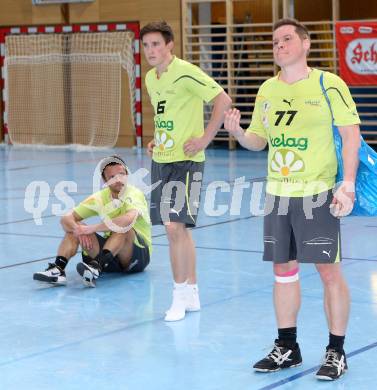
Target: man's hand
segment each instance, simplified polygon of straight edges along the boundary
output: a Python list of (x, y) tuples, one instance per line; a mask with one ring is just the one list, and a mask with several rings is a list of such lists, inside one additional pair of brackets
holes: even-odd
[(85, 250), (91, 250), (93, 247), (93, 243), (92, 236), (91, 236), (95, 231), (95, 229), (93, 225), (92, 226), (88, 226), (83, 224), (79, 224), (74, 228), (73, 233), (78, 239), (82, 248)]
[(154, 139), (150, 141), (147, 145), (147, 153), (149, 157), (152, 157), (153, 151), (154, 146), (155, 148), (155, 143)]
[(241, 116), (240, 111), (234, 108), (226, 111), (225, 110), (224, 126), (225, 130), (229, 132), (229, 134), (233, 136), (238, 139), (240, 137), (244, 135), (244, 131), (241, 127), (240, 124), (240, 120)]
[(183, 148), (184, 150), (185, 155), (192, 157), (202, 150), (204, 150), (208, 145), (208, 143), (204, 137), (200, 137), (198, 138), (192, 138), (190, 139), (185, 143)]
[(332, 202), (330, 206), (330, 211), (333, 216), (338, 218), (343, 217), (349, 215), (352, 211), (354, 205), (355, 197), (355, 186), (354, 182), (348, 181), (344, 181), (337, 189), (334, 194)]
[(80, 224), (74, 229), (74, 233), (76, 236), (83, 235), (88, 235), (92, 234), (96, 232), (95, 225), (86, 225)]

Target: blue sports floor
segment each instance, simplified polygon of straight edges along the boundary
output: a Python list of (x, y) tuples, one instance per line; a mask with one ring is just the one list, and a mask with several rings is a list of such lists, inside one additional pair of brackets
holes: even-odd
[[(345, 348), (348, 355), (349, 372), (334, 383), (318, 382), (313, 375), (323, 356), (328, 334), (322, 307), (322, 286), (312, 265), (300, 266), (303, 299), (298, 326), (299, 339), (304, 361), (303, 366), (270, 374), (254, 373), (250, 365), (268, 353), (276, 335), (272, 298), (273, 279), (270, 264), (262, 262), (262, 218), (250, 215), (250, 189), (245, 191), (239, 214), (235, 203), (232, 212), (217, 208), (229, 204), (238, 177), (259, 181), (265, 176), (266, 154), (243, 151), (208, 150), (202, 201), (207, 197), (210, 204), (211, 192), (207, 187), (213, 180), (229, 182), (231, 193), (217, 190), (212, 214), (223, 214), (218, 216), (208, 216), (202, 211), (193, 235), (197, 245), (197, 264), (202, 306), (201, 313), (189, 313), (184, 321), (168, 324), (163, 321), (164, 313), (170, 304), (172, 284), (166, 235), (161, 227), (153, 228), (154, 248), (151, 264), (144, 273), (131, 276), (105, 276), (98, 281), (96, 289), (84, 288), (75, 269), (79, 254), (67, 266), (67, 287), (41, 287), (32, 280), (33, 272), (43, 270), (54, 258), (62, 233), (57, 212), (64, 204), (53, 194), (57, 184), (63, 180), (77, 182), (77, 192), (67, 194), (77, 202), (92, 192), (92, 172), (99, 159), (107, 155), (114, 154), (114, 150), (84, 151), (19, 149), (4, 146), (0, 150), (0, 303), (0, 390), (27, 389), (99, 389), (146, 390), (173, 389), (181, 390), (308, 389), (377, 389), (377, 371), (374, 364), (377, 351), (377, 219), (347, 218), (342, 221), (344, 270), (352, 294), (352, 308)], [(133, 171), (143, 167), (149, 168), (149, 157), (132, 149), (116, 149)], [(33, 181), (45, 181), (41, 191), (25, 196), (25, 188)], [(44, 208), (37, 225), (31, 211), (39, 205)]]

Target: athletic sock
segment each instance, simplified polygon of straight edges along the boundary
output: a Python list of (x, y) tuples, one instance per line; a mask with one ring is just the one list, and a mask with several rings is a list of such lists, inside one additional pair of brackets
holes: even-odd
[(56, 265), (62, 270), (64, 270), (66, 266), (68, 263), (68, 259), (66, 257), (62, 256), (57, 256), (55, 262)]
[(282, 346), (289, 348), (294, 348), (296, 346), (297, 332), (297, 327), (291, 327), (289, 328), (279, 328), (278, 331), (278, 337), (279, 345)]
[(329, 335), (329, 343), (328, 348), (334, 349), (336, 351), (340, 353), (342, 353), (344, 344), (345, 336), (341, 336), (335, 335), (330, 332)]

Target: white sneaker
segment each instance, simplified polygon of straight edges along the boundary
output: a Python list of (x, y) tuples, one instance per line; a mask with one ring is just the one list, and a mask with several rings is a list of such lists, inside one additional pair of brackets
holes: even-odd
[(65, 285), (66, 283), (66, 276), (65, 271), (60, 268), (54, 263), (49, 263), (48, 266), (45, 271), (39, 272), (34, 273), (33, 278), (36, 281), (48, 283), (56, 285)]
[(186, 311), (190, 312), (199, 311), (201, 310), (199, 295), (199, 290), (197, 286), (193, 287), (192, 285), (188, 284), (186, 288)]
[(186, 306), (186, 289), (184, 288), (178, 288), (180, 289), (175, 288), (173, 291), (173, 299), (172, 304), (169, 310), (166, 311), (165, 319), (163, 320), (168, 321), (177, 321), (181, 320), (185, 318)]
[(99, 277), (100, 273), (99, 268), (98, 268), (96, 263), (95, 262), (88, 264), (83, 262), (79, 262), (76, 267), (78, 273), (81, 275), (84, 285), (90, 287), (96, 287), (96, 279)]

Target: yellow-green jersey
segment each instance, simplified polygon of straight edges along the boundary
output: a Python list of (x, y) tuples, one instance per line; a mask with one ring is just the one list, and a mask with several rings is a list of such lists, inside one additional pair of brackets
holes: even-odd
[(155, 67), (146, 74), (145, 83), (155, 112), (154, 121), (155, 130), (154, 135), (155, 146), (153, 150), (153, 161), (160, 163), (166, 163), (189, 160), (200, 162), (205, 160), (204, 150), (191, 157), (184, 154), (183, 146), (188, 139), (195, 137), (201, 137), (204, 133), (203, 102), (209, 102), (223, 91), (222, 87), (198, 67), (174, 56), (167, 69), (158, 79)]
[[(150, 251), (151, 251), (151, 226), (147, 202), (144, 195), (140, 190), (133, 186), (127, 185), (126, 189), (119, 199), (112, 199), (110, 188), (105, 188), (97, 192), (90, 196), (73, 209), (75, 213), (79, 215), (83, 219), (95, 216), (99, 216), (102, 220), (106, 217), (112, 219), (123, 215), (132, 210), (138, 210), (139, 214), (133, 226), (134, 231), (142, 236)], [(138, 246), (138, 241), (134, 243)], [(110, 233), (109, 231), (105, 235)]]
[[(337, 165), (332, 129), (332, 116), (325, 98), (322, 92), (319, 79), (322, 71), (313, 68), (308, 77), (291, 84), (279, 80), (279, 75), (264, 82), (258, 91), (251, 123), (247, 131), (254, 133), (268, 141), (269, 148), (268, 157), (268, 169), (267, 192), (273, 195), (297, 197), (312, 195), (334, 188)], [(338, 126), (346, 126), (360, 123), (356, 107), (349, 90), (343, 80), (334, 74), (324, 71), (324, 85), (330, 100), (334, 118), (334, 124)]]

